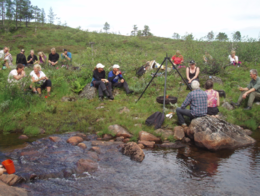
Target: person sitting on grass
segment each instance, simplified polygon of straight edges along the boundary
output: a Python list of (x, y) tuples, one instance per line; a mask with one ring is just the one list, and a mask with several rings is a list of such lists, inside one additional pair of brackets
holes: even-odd
[(47, 90), (47, 96), (50, 96), (51, 88), (52, 85), (51, 80), (49, 80), (45, 74), (41, 70), (41, 66), (39, 64), (35, 64), (37, 65), (34, 65), (34, 70), (30, 73), (31, 79), (31, 80), (33, 83), (34, 84), (30, 86), (33, 90), (34, 93), (38, 93), (41, 97), (41, 94), (42, 90), (46, 88)]
[[(186, 116), (190, 117), (191, 120), (198, 117), (202, 117), (207, 115), (207, 93), (201, 90), (200, 87), (200, 83), (197, 81), (193, 81), (191, 84), (193, 91), (188, 94), (186, 98), (181, 107), (176, 109), (176, 113), (178, 118), (178, 122), (182, 127), (186, 127), (188, 125), (185, 123), (184, 116)], [(190, 110), (185, 109), (189, 104), (190, 106)]]
[(230, 102), (234, 105), (239, 107), (244, 98), (245, 100), (247, 96), (249, 96), (248, 103), (248, 107), (244, 108), (244, 110), (251, 110), (252, 108), (253, 103), (256, 98), (260, 98), (260, 77), (258, 77), (258, 75), (257, 70), (253, 69), (251, 70), (250, 71), (250, 76), (252, 80), (250, 82), (246, 88), (239, 87), (239, 89), (237, 90), (241, 91), (241, 93), (237, 103)]
[(126, 94), (130, 94), (134, 92), (132, 91), (130, 91), (127, 83), (123, 77), (121, 71), (119, 71), (120, 66), (118, 65), (114, 65), (113, 68), (113, 70), (109, 72), (108, 76), (108, 80), (111, 82), (113, 87), (124, 88), (126, 92)]
[(207, 105), (208, 103), (207, 114), (210, 115), (211, 115), (215, 117), (219, 117), (217, 115), (219, 111), (218, 107), (220, 104), (219, 93), (217, 91), (213, 90), (213, 81), (211, 80), (207, 80), (205, 85), (206, 91), (205, 91), (207, 94)]
[(61, 55), (61, 61), (63, 65), (67, 65), (67, 66), (71, 64), (72, 58), (72, 54), (71, 53), (66, 50), (68, 49), (64, 49), (64, 51)]
[(46, 56), (43, 52), (39, 52), (38, 55), (39, 57), (38, 64), (43, 65), (46, 63), (47, 56), (46, 58)]
[(196, 64), (194, 60), (191, 60), (189, 64), (190, 66), (186, 68), (186, 74), (187, 82), (190, 84), (194, 81), (196, 80), (199, 81), (199, 75), (200, 71), (199, 67), (196, 67)]
[(25, 55), (24, 56), (25, 50), (23, 49), (21, 49), (21, 51), (18, 55), (17, 53), (16, 64), (24, 64), (22, 65), (27, 66), (27, 63)]
[(176, 66), (178, 66), (178, 68), (181, 68), (181, 65), (184, 61), (184, 59), (179, 50), (177, 50), (175, 55), (173, 56), (171, 60), (172, 60), (173, 64)]
[(36, 55), (34, 54), (34, 50), (32, 50), (31, 49), (30, 54), (27, 59), (27, 64), (32, 65), (36, 63), (38, 63), (38, 59)]
[(92, 82), (93, 86), (97, 88), (99, 93), (99, 98), (102, 102), (103, 101), (104, 93), (109, 99), (114, 100), (114, 98), (112, 92), (112, 86), (111, 82), (109, 82), (106, 78), (105, 80), (106, 76), (104, 69), (105, 66), (100, 63), (98, 63), (95, 68), (93, 72), (93, 77)]
[(59, 58), (59, 54), (56, 53), (56, 49), (54, 47), (53, 49), (52, 47), (51, 52), (49, 55), (49, 60), (48, 61), (50, 66), (56, 66), (58, 64)]
[(235, 55), (236, 53), (233, 49), (231, 52), (231, 55), (228, 56), (228, 58), (230, 62), (230, 64), (235, 65), (240, 65), (241, 63), (238, 58), (239, 57)]
[(5, 67), (10, 68), (10, 66), (13, 66), (12, 61), (13, 63), (13, 59), (12, 56), (9, 52), (9, 48), (7, 47), (5, 47), (4, 62), (4, 64), (3, 69), (7, 68)]
[(8, 83), (17, 83), (21, 81), (21, 79), (25, 77), (26, 75), (24, 69), (24, 65), (20, 64), (18, 64), (16, 69), (13, 70), (9, 73), (8, 78)]

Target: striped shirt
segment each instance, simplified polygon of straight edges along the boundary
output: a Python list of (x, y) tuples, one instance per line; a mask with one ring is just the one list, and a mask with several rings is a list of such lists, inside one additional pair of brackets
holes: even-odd
[(199, 89), (195, 90), (193, 90), (193, 91), (189, 93), (182, 105), (181, 108), (184, 109), (189, 105), (190, 105), (190, 109), (192, 116), (197, 117), (205, 116), (207, 113), (207, 96), (206, 92), (203, 91)]

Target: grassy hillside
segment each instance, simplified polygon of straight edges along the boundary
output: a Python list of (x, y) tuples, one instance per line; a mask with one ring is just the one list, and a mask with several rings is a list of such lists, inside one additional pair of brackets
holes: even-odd
[[(154, 37), (130, 37), (112, 34), (102, 34), (64, 27), (53, 26), (51, 28), (47, 25), (36, 30), (32, 28), (20, 28), (14, 32), (0, 35), (1, 43), (0, 47), (7, 46), (11, 48), (11, 53), (14, 58), (21, 48), (25, 48), (28, 57), (30, 49), (34, 49), (36, 53), (43, 50), (47, 55), (54, 46), (60, 54), (65, 47), (73, 53), (73, 66), (78, 66), (82, 69), (77, 71), (62, 69), (51, 69), (47, 68), (43, 70), (53, 83), (52, 95), (47, 99), (24, 91), (15, 86), (11, 87), (6, 82), (10, 70), (0, 70), (0, 109), (1, 113), (0, 124), (0, 131), (7, 133), (11, 131), (23, 131), (28, 134), (37, 134), (40, 127), (44, 128), (48, 133), (70, 131), (100, 131), (104, 134), (108, 132), (108, 126), (112, 124), (119, 124), (125, 127), (137, 137), (138, 132), (142, 130), (153, 132), (152, 128), (144, 124), (146, 118), (156, 111), (162, 111), (162, 106), (156, 102), (156, 97), (163, 94), (164, 77), (157, 77), (148, 89), (142, 99), (135, 105), (135, 101), (151, 78), (151, 71), (139, 78), (135, 76), (136, 69), (150, 60), (155, 60), (160, 64), (166, 55), (173, 55), (177, 49), (180, 50), (185, 59), (185, 66), (189, 60), (194, 59), (203, 71), (202, 75), (206, 78), (210, 75), (215, 74), (223, 80), (223, 85), (216, 84), (215, 89), (222, 89), (226, 91), (227, 95), (226, 101), (237, 101), (239, 94), (237, 89), (238, 85), (245, 86), (250, 81), (249, 70), (253, 68), (259, 70), (259, 56), (260, 43), (250, 39), (245, 43), (213, 42), (203, 42), (188, 40), (176, 40)], [(129, 96), (125, 95), (124, 91), (120, 90), (114, 101), (104, 100), (104, 108), (96, 109), (100, 104), (98, 97), (92, 100), (78, 99), (78, 93), (85, 85), (91, 81), (93, 68), (99, 62), (106, 65), (105, 69), (107, 73), (113, 64), (119, 64), (130, 87), (135, 93)], [(258, 113), (260, 106), (254, 105), (253, 110), (245, 112), (241, 109), (230, 111), (220, 107), (221, 112), (229, 122), (255, 129), (258, 125), (260, 117)], [(189, 92), (184, 85), (179, 91), (179, 83), (181, 79), (174, 70), (168, 73), (167, 94), (178, 97), (179, 107)], [(224, 69), (228, 63), (227, 56), (234, 47), (244, 66), (238, 67), (230, 66)], [(206, 50), (214, 57), (214, 66), (203, 65), (202, 57)], [(176, 114), (172, 119), (166, 119), (163, 126), (174, 127), (177, 122)], [(78, 101), (72, 102), (61, 102), (63, 96), (75, 97)], [(124, 107), (128, 108), (131, 112), (119, 114)], [(92, 52), (89, 42), (95, 42)], [(28, 76), (32, 69), (27, 68), (26, 72)], [(180, 69), (184, 77), (185, 69)], [(168, 107), (169, 111), (175, 108)], [(206, 80), (202, 79), (202, 85)]]

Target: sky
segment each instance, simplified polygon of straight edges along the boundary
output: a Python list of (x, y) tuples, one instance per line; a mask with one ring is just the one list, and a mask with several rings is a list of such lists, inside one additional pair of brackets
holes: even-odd
[(133, 25), (137, 25), (138, 30), (143, 30), (144, 25), (148, 25), (155, 36), (172, 38), (174, 31), (182, 36), (188, 33), (192, 33), (196, 39), (200, 39), (208, 34), (212, 30), (216, 35), (220, 32), (225, 32), (230, 39), (233, 32), (240, 31), (242, 36), (247, 36), (253, 38), (259, 38), (260, 32), (260, 0), (181, 0), (160, 0), (156, 1), (140, 0), (55, 0), (31, 0), (32, 4), (44, 9), (47, 17), (51, 6), (55, 14), (60, 18), (62, 23), (66, 21), (68, 26), (75, 28), (80, 26), (82, 30), (99, 31), (103, 29), (105, 22), (110, 23), (110, 31), (124, 35), (129, 35), (133, 29)]

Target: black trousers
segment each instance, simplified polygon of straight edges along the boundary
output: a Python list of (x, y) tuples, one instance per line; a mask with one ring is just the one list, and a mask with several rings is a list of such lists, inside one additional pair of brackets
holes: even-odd
[(122, 82), (124, 83), (120, 83), (116, 82), (118, 83), (113, 83), (113, 87), (119, 88), (123, 88), (122, 87), (125, 89), (126, 93), (129, 93), (130, 91), (128, 85), (126, 81)]
[(104, 95), (104, 91), (107, 90), (109, 94), (110, 97), (112, 97), (112, 86), (111, 82), (105, 83), (101, 81), (93, 81), (94, 87), (95, 87), (97, 88), (99, 93), (99, 97), (103, 97)]

